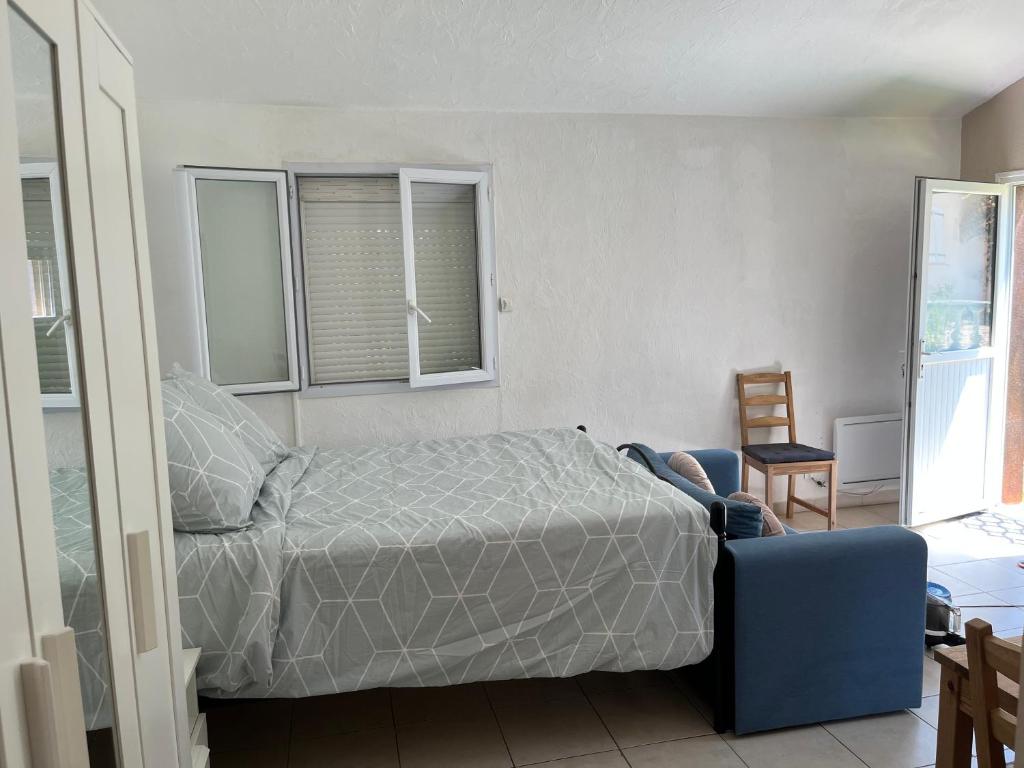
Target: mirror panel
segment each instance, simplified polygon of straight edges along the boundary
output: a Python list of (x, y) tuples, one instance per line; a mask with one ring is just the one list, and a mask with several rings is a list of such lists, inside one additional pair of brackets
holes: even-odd
[(101, 581), (97, 563), (94, 529), (95, 509), (77, 352), (72, 262), (66, 228), (55, 59), (52, 43), (11, 5), (8, 9), (22, 193), (27, 243), (26, 288), (30, 296), (35, 333), (40, 389), (39, 405), (43, 411), (60, 584), (65, 624), (74, 629), (91, 767), (100, 768), (118, 765)]

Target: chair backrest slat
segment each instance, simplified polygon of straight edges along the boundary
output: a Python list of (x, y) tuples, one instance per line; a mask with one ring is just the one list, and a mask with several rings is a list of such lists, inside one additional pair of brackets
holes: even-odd
[[(749, 430), (759, 428), (788, 427), (789, 442), (797, 442), (791, 372), (786, 371), (779, 373), (766, 372), (743, 374), (737, 374), (737, 390), (739, 406), (741, 441), (742, 446), (750, 445)], [(747, 386), (771, 385), (783, 384), (783, 394), (760, 393), (747, 395)], [(768, 415), (750, 416), (748, 409), (769, 407), (780, 405), (785, 406), (785, 415)]]
[(1002, 638), (990, 636), (985, 639), (985, 650), (986, 662), (995, 668), (997, 672), (1011, 679), (1016, 679), (1019, 671), (1021, 647)]
[(747, 419), (747, 428), (768, 428), (780, 426), (789, 426), (789, 418), (778, 416), (761, 416)]
[(970, 620), (965, 626), (966, 630), (971, 709), (974, 725), (979, 768), (1006, 768), (1003, 745), (1014, 748), (1017, 722), (1016, 713), (1008, 713), (1000, 707), (999, 697), (998, 674), (1003, 674), (1015, 681), (1019, 680), (1021, 657), (1020, 647), (999, 638), (993, 637), (991, 625), (978, 618)]

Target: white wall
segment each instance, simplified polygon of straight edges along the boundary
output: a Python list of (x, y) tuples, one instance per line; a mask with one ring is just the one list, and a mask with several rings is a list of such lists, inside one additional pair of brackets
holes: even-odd
[[(739, 445), (733, 374), (740, 369), (781, 365), (794, 371), (800, 439), (829, 446), (834, 417), (899, 410), (908, 251), (914, 175), (957, 176), (960, 162), (960, 121), (879, 119), (789, 120), (690, 117), (386, 112), (358, 113), (320, 109), (174, 102), (141, 104), (141, 145), (162, 365), (195, 365), (191, 276), (180, 242), (172, 170), (178, 163), (274, 168), (288, 161), (494, 162), (498, 292), (513, 303), (513, 312), (500, 315), (501, 388), (302, 400), (304, 442), (340, 446), (556, 425), (588, 424), (596, 438), (612, 442), (639, 440), (664, 449)], [(274, 395), (247, 398), (287, 439), (292, 435), (290, 397)]]

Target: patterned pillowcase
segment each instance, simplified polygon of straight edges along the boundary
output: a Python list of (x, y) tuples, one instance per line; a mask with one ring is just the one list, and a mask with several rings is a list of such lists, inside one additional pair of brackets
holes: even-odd
[(172, 387), (164, 386), (162, 391), (173, 526), (175, 530), (198, 533), (216, 533), (241, 529), (251, 524), (251, 512), (265, 477), (264, 471), (242, 442), (219, 419), (195, 406)]
[(192, 373), (175, 364), (168, 378), (164, 382), (164, 389), (169, 384), (176, 388), (188, 401), (214, 416), (239, 438), (260, 464), (265, 472), (269, 472), (288, 455), (288, 449), (274, 431), (255, 413), (232, 394), (206, 379)]

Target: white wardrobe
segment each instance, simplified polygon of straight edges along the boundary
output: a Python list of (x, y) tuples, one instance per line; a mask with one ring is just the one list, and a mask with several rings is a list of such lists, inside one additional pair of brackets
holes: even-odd
[(16, 0), (0, 16), (0, 432), (0, 650), (0, 764), (11, 767), (192, 766), (182, 661), (148, 253), (142, 197), (131, 59), (88, 3), (71, 0)]

